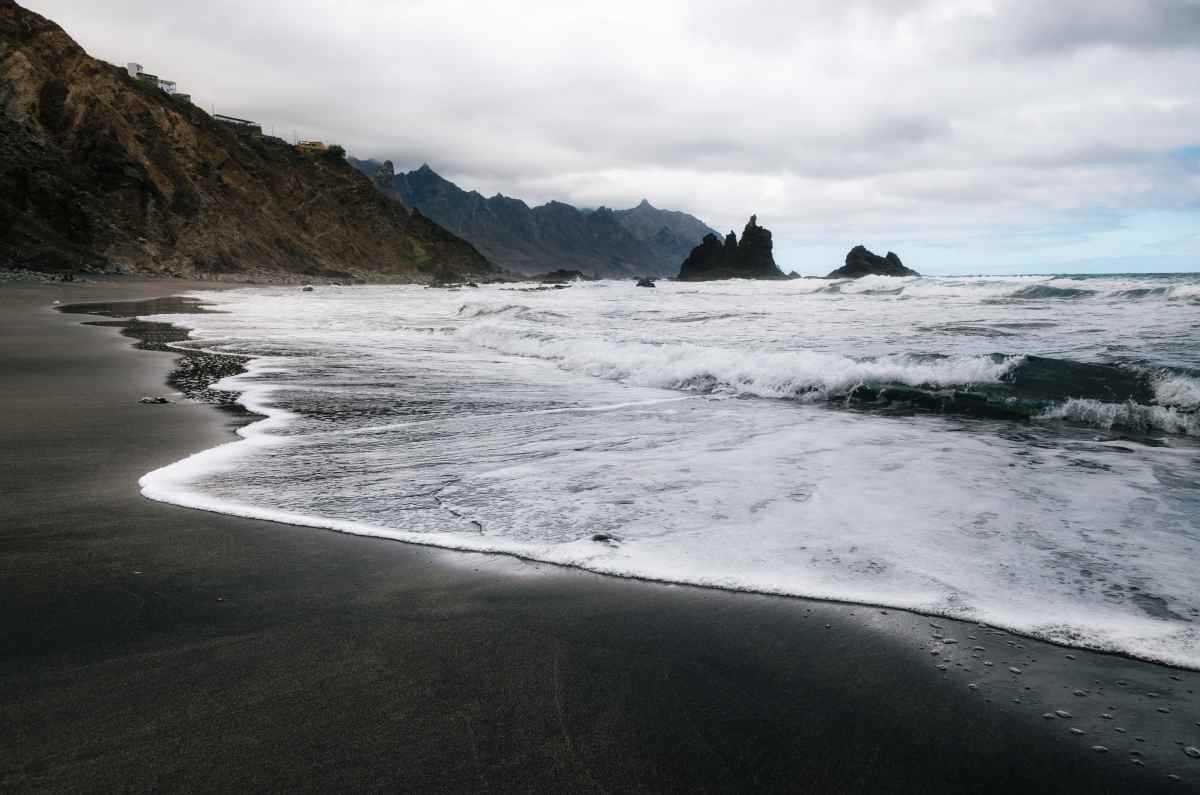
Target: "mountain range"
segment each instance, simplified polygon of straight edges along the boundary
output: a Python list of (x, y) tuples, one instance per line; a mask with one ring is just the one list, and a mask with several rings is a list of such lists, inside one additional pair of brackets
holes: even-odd
[(597, 277), (674, 276), (681, 262), (712, 229), (688, 213), (654, 208), (646, 199), (631, 209), (615, 210), (604, 207), (588, 210), (557, 201), (531, 207), (522, 200), (500, 195), (486, 197), (475, 191), (466, 191), (438, 174), (426, 164), (406, 173), (396, 173), (391, 161), (350, 160), (351, 164), (370, 177), (382, 192), (412, 208), (470, 242), (495, 264), (514, 272), (530, 274), (563, 269), (576, 270)]
[(422, 215), (381, 194), (334, 150), (323, 155), (304, 154), (281, 140), (225, 126), (193, 104), (131, 77), (125, 70), (91, 57), (56, 24), (10, 0), (0, 0), (0, 267), (54, 272), (97, 271), (283, 281), (318, 279), (358, 279), (425, 282), (495, 274), (497, 270), (475, 248)]

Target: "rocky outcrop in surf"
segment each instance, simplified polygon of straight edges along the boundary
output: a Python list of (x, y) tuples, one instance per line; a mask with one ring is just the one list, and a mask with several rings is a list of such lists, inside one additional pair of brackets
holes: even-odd
[(861, 245), (856, 245), (847, 255), (843, 266), (831, 272), (826, 278), (846, 278), (855, 279), (871, 275), (894, 276), (900, 277), (909, 276), (920, 276), (917, 272), (903, 265), (898, 255), (890, 251), (882, 258)]
[(752, 215), (744, 229), (740, 243), (732, 230), (722, 242), (715, 234), (707, 234), (700, 244), (693, 249), (681, 266), (678, 277), (682, 281), (704, 281), (736, 278), (780, 280), (788, 278), (777, 266), (773, 258), (771, 232), (765, 228), (758, 226), (756, 216)]

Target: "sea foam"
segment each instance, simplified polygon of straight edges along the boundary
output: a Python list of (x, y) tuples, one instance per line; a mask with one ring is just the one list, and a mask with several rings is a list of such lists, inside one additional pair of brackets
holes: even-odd
[[(985, 622), (1052, 640), (1200, 668), (1200, 489), (1194, 476), (1197, 351), (1191, 305), (1162, 295), (1123, 299), (1117, 291), (1187, 287), (1186, 281), (1125, 278), (1081, 280), (1093, 297), (988, 302), (1049, 279), (914, 279), (846, 284), (840, 293), (817, 293), (822, 282), (682, 284), (663, 282), (653, 291), (621, 283), (580, 284), (566, 290), (515, 293), (502, 286), (457, 292), (405, 287), (321, 288), (311, 293), (279, 288), (201, 294), (225, 313), (161, 318), (193, 327), (191, 346), (255, 357), (245, 373), (220, 384), (265, 418), (240, 430), (242, 438), (145, 475), (141, 485), (147, 497), (207, 510), (445, 547), (501, 553), (611, 574), (723, 588), (863, 602)], [(1110, 364), (1116, 351), (1150, 372), (1153, 406), (1068, 399), (1053, 408), (1059, 419), (1099, 429), (1085, 432), (1058, 424), (845, 412), (809, 403), (865, 383), (956, 388), (1006, 381), (1026, 354)], [(1128, 427), (1176, 435), (1154, 447), (1103, 430)]]

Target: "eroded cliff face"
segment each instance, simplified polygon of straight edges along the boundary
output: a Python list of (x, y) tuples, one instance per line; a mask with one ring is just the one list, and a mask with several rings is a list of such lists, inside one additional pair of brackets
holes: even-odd
[(776, 265), (772, 253), (773, 243), (770, 231), (758, 225), (756, 216), (752, 216), (745, 227), (740, 243), (732, 230), (726, 237), (723, 243), (713, 234), (706, 235), (701, 244), (693, 249), (681, 266), (678, 277), (682, 281), (701, 281), (737, 278), (778, 280), (787, 278)]
[(0, 266), (50, 271), (94, 270), (239, 279), (303, 280), (313, 278), (420, 281), (490, 273), (495, 268), (468, 243), (375, 190), (370, 181), (339, 158), (304, 156), (282, 141), (249, 137), (219, 125), (200, 109), (130, 78), (125, 71), (90, 57), (56, 24), (7, 0), (0, 0)]

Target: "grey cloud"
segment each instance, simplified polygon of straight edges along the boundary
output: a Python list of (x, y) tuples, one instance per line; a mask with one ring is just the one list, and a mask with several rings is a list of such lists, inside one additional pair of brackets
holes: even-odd
[(584, 205), (630, 205), (643, 198), (696, 213), (718, 228), (739, 228), (753, 210), (776, 229), (777, 246), (799, 250), (815, 238), (868, 232), (949, 245), (1046, 225), (1056, 219), (1090, 233), (1084, 221), (1156, 206), (1185, 207), (1200, 202), (1200, 178), (1165, 153), (1200, 144), (1200, 0), (1005, 0), (975, 5), (954, 0), (726, 1), (475, 3), (468, 0), (311, 0), (301, 13), (284, 0), (190, 2), (186, 0), (25, 0), (62, 24), (96, 55), (117, 62), (137, 60), (180, 83), (205, 108), (258, 120), (283, 135), (339, 141), (357, 156), (391, 159), (402, 169), (425, 162), (466, 187), (539, 201), (558, 199)]
[(1045, 53), (1057, 53), (1082, 47), (1107, 45), (1137, 49), (1192, 48), (1200, 49), (1200, 3), (1195, 0), (1106, 0), (1100, 3), (1081, 0), (1058, 0), (1054, 2), (1027, 0), (1009, 7), (1006, 18), (1011, 23), (1000, 27), (1007, 33), (1000, 38), (1021, 49)]

